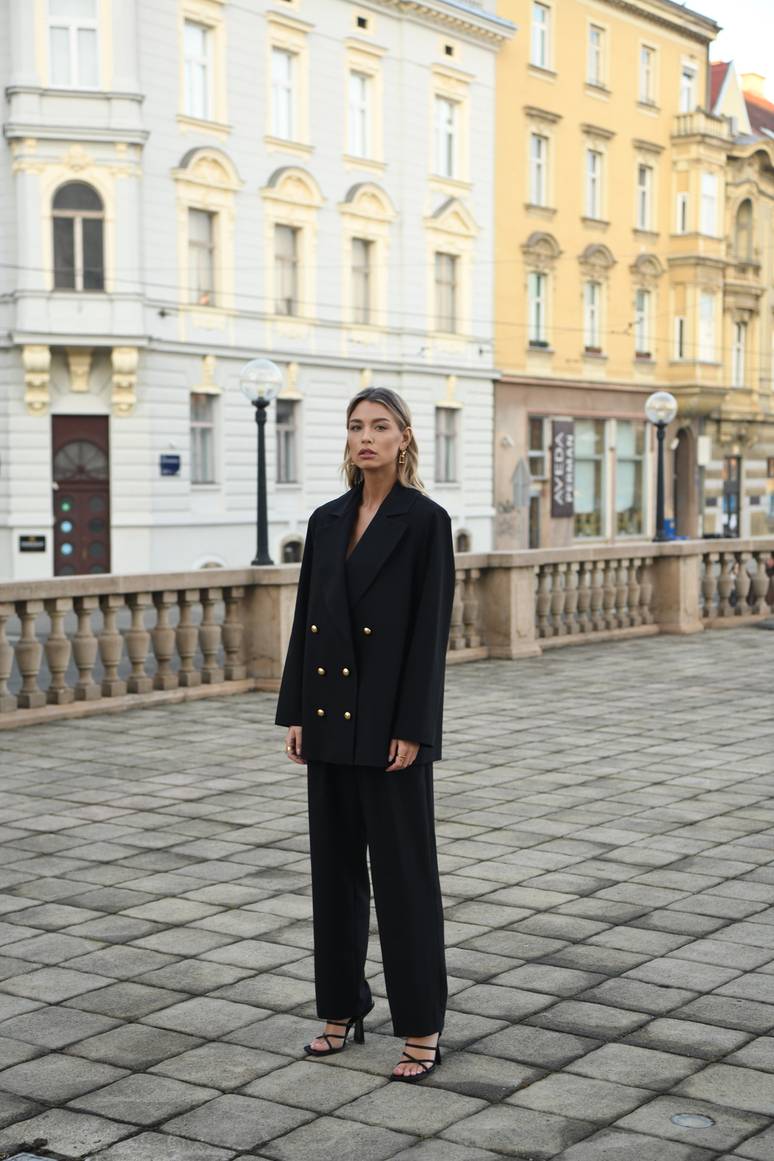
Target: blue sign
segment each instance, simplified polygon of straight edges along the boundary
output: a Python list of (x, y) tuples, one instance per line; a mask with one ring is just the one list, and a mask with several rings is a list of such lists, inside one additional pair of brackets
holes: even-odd
[(162, 453), (160, 456), (160, 474), (163, 476), (176, 476), (180, 474), (181, 458), (179, 454), (172, 454)]

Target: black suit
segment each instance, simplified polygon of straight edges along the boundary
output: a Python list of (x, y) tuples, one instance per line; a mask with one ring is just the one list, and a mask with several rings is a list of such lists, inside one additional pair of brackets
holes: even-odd
[[(277, 724), (302, 726), (302, 752), (307, 764), (314, 923), (317, 1012), (323, 1018), (354, 1016), (369, 1007), (371, 995), (364, 973), (369, 921), (370, 894), (366, 853), (368, 847), (388, 997), (396, 1036), (427, 1036), (443, 1027), (447, 992), (443, 936), (443, 915), (434, 835), (432, 761), (440, 759), (445, 659), (455, 582), (455, 571), (450, 521), (446, 511), (420, 492), (396, 483), (347, 560), (346, 552), (362, 494), (362, 484), (316, 510), (310, 519), (299, 581), (296, 609), (277, 707)], [(391, 738), (420, 744), (415, 763), (401, 771), (386, 773)]]

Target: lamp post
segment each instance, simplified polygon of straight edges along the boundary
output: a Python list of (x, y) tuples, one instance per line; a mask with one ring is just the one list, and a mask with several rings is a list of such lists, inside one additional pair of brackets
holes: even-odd
[(677, 401), (669, 392), (657, 391), (648, 398), (645, 405), (645, 413), (648, 420), (656, 427), (657, 441), (657, 478), (656, 501), (656, 533), (653, 541), (661, 542), (667, 539), (664, 529), (665, 488), (664, 483), (664, 445), (666, 428), (673, 420), (677, 413)]
[(277, 365), (268, 359), (256, 358), (245, 365), (240, 376), (240, 389), (255, 409), (258, 443), (257, 468), (257, 542), (256, 555), (250, 563), (254, 566), (272, 565), (268, 548), (267, 494), (266, 481), (265, 438), (266, 413), (268, 406), (277, 395), (282, 385), (282, 373)]

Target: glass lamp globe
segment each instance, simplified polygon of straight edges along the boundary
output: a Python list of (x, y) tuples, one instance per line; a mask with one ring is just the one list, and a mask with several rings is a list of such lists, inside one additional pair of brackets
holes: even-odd
[(657, 391), (648, 398), (645, 405), (645, 413), (647, 418), (651, 423), (668, 425), (676, 416), (678, 409), (677, 402), (673, 395), (665, 391)]
[(254, 404), (259, 400), (269, 403), (275, 398), (281, 389), (283, 381), (282, 373), (279, 367), (269, 359), (261, 358), (256, 358), (247, 363), (242, 370), (239, 383), (241, 391), (250, 402)]

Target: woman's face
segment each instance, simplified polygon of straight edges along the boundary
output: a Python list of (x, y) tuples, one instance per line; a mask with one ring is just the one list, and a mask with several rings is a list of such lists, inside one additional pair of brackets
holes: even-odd
[(394, 415), (385, 405), (371, 401), (361, 401), (351, 413), (348, 426), (347, 448), (350, 460), (364, 472), (382, 470), (387, 466), (394, 467), (400, 451), (409, 444), (410, 428), (401, 430)]

